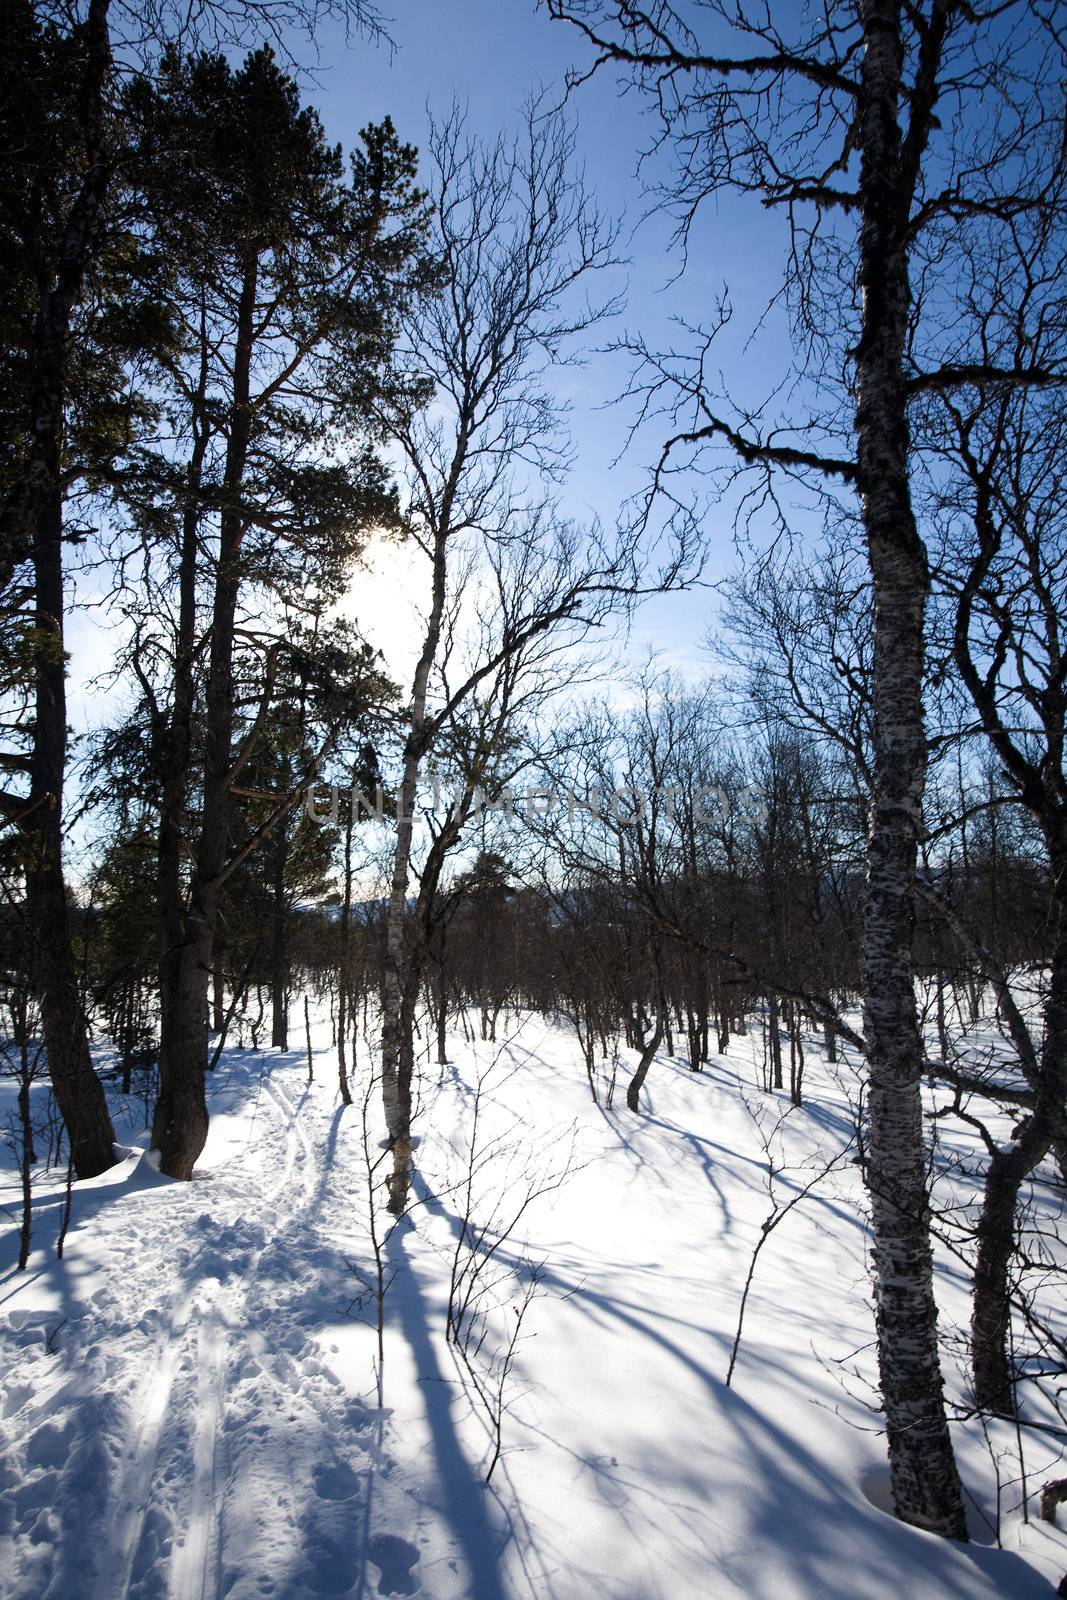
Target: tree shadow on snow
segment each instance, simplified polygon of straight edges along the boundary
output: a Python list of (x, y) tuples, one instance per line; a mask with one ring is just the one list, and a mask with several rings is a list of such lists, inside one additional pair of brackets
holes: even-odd
[[(669, 1520), (671, 1541), (704, 1569), (712, 1586), (719, 1575), (748, 1600), (776, 1600), (784, 1592), (819, 1594), (821, 1600), (849, 1600), (884, 1591), (886, 1570), (924, 1570), (940, 1600), (974, 1600), (979, 1572), (988, 1595), (1011, 1594), (1014, 1600), (1048, 1600), (1048, 1582), (1018, 1555), (981, 1546), (954, 1544), (903, 1525), (857, 1490), (849, 1493), (837, 1462), (826, 1464), (768, 1412), (725, 1384), (696, 1351), (717, 1344), (724, 1374), (730, 1338), (662, 1309), (649, 1310), (655, 1296), (625, 1298), (594, 1287), (576, 1262), (572, 1276), (558, 1260), (544, 1264), (541, 1282), (565, 1301), (558, 1314), (575, 1319), (577, 1347), (606, 1350), (605, 1335), (621, 1327), (630, 1342), (653, 1345), (703, 1388), (707, 1407), (706, 1438), (715, 1442), (704, 1472), (688, 1452), (660, 1428), (640, 1436), (640, 1451), (620, 1467), (615, 1458), (581, 1451), (543, 1433), (547, 1447), (570, 1454), (589, 1473), (607, 1507), (621, 1519), (620, 1534), (640, 1550), (643, 1522), (650, 1538), (662, 1535)], [(750, 1355), (758, 1362), (766, 1393), (782, 1392), (797, 1380), (786, 1356), (762, 1343)], [(458, 1235), (462, 1220), (420, 1181), (420, 1200)], [(731, 1483), (724, 1498), (716, 1473), (723, 1459), (738, 1463), (745, 1489)], [(559, 1549), (539, 1555), (543, 1570), (573, 1567), (576, 1549)], [(602, 1590), (588, 1573), (588, 1595), (618, 1593), (614, 1577), (601, 1573)], [(501, 1245), (496, 1258), (521, 1270), (521, 1253)], [(671, 1592), (667, 1573), (653, 1594)], [(720, 1500), (729, 1511), (721, 1527), (717, 1521)], [(637, 1354), (638, 1370), (649, 1364)]]
[(401, 1223), (391, 1234), (388, 1244), (389, 1269), (397, 1274), (388, 1300), (392, 1318), (405, 1338), (419, 1374), (434, 1458), (434, 1477), (441, 1510), (464, 1558), (469, 1578), (464, 1600), (507, 1600), (508, 1592), (501, 1569), (501, 1557), (509, 1539), (509, 1529), (496, 1525), (490, 1514), (491, 1499), (481, 1478), (469, 1461), (460, 1438), (453, 1411), (462, 1396), (455, 1383), (441, 1371), (437, 1343), (431, 1335), (431, 1318), (419, 1278), (406, 1246), (411, 1224)]

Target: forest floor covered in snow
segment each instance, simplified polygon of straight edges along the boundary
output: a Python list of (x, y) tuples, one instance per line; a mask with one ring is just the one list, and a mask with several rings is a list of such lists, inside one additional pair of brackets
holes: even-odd
[[(129, 1154), (103, 1178), (76, 1186), (63, 1262), (54, 1259), (64, 1188), (56, 1173), (38, 1178), (28, 1270), (16, 1273), (18, 1183), (9, 1167), (0, 1196), (1, 1591), (7, 1600), (268, 1600), (420, 1594), (430, 1600), (900, 1600), (1045, 1600), (1067, 1569), (1067, 1538), (1045, 1523), (1021, 1524), (1016, 1431), (989, 1430), (1004, 1482), (998, 1550), (993, 1467), (978, 1423), (954, 1430), (973, 1510), (973, 1543), (952, 1545), (903, 1526), (886, 1513), (885, 1449), (876, 1409), (864, 1198), (851, 1147), (855, 1077), (812, 1054), (803, 1108), (755, 1089), (755, 1046), (736, 1040), (699, 1075), (661, 1056), (652, 1066), (640, 1116), (625, 1110), (625, 1055), (611, 1108), (593, 1105), (574, 1035), (534, 1017), (509, 1025), (497, 1046), (452, 1039), (452, 1065), (425, 1068), (413, 1210), (392, 1232), (380, 1208), (385, 1366), (379, 1375), (368, 1174), (381, 1202), (380, 1110), (373, 1094), (364, 1133), (366, 1056), (355, 1066), (356, 1104), (340, 1106), (327, 1026), (320, 1026), (311, 1085), (302, 1052), (226, 1050), (210, 1082), (211, 1136), (192, 1184), (164, 1180), (146, 1158), (136, 1102), (113, 1101)], [(964, 1393), (952, 1330), (967, 1327), (967, 1274), (949, 1255), (938, 1266), (952, 1396)], [(725, 1385), (746, 1274), (763, 1222), (825, 1173), (768, 1234), (755, 1270), (731, 1387)], [(1023, 1453), (1031, 1490), (1063, 1472), (1057, 1440), (1026, 1430)], [(474, 1283), (466, 1365), (445, 1335), (451, 1285)], [(502, 1394), (501, 1455), (486, 1485), (495, 1447), (493, 1392), (525, 1294), (530, 1293)], [(768, 1148), (779, 1170), (768, 1192)]]

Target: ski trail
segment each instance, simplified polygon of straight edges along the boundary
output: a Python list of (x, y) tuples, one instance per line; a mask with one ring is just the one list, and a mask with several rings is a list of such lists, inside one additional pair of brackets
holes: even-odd
[[(375, 1444), (372, 1412), (332, 1366), (322, 1335), (335, 1306), (341, 1315), (350, 1246), (323, 1196), (348, 1182), (355, 1146), (337, 1145), (337, 1108), (328, 1086), (307, 1087), (296, 1062), (249, 1063), (221, 1093), (230, 1121), (193, 1184), (162, 1184), (145, 1172), (100, 1220), (100, 1234), (125, 1246), (57, 1352), (31, 1346), (32, 1325), (16, 1346), (39, 1379), (8, 1404), (13, 1440), (0, 1454), (0, 1481), (30, 1483), (17, 1512), (25, 1552), (12, 1600), (59, 1594), (82, 1600), (302, 1600), (362, 1583), (372, 1485), (384, 1465), (380, 1438)], [(77, 1505), (55, 1556), (40, 1557), (43, 1530), (53, 1504)]]
[(236, 1285), (211, 1293), (202, 1309), (197, 1344), (196, 1428), (192, 1454), (192, 1482), (185, 1517), (185, 1534), (171, 1558), (167, 1589), (169, 1600), (206, 1600), (219, 1593), (224, 1501), (220, 1456), (223, 1452), (229, 1369), (235, 1362), (234, 1337), (248, 1344), (246, 1309), (261, 1262), (283, 1226), (288, 1224), (296, 1207), (284, 1207), (284, 1197), (293, 1185), (294, 1169), (298, 1169), (306, 1205), (311, 1195), (314, 1152), (300, 1115), (286, 1093), (267, 1076), (263, 1079), (268, 1101), (279, 1114), (285, 1132), (286, 1150), (281, 1173), (275, 1185), (264, 1193), (261, 1214), (270, 1231), (261, 1234)]
[(170, 1600), (207, 1600), (218, 1593), (218, 1562), (223, 1498), (219, 1484), (218, 1461), (225, 1407), (224, 1403), (226, 1344), (217, 1295), (199, 1308), (202, 1319), (198, 1328), (197, 1349), (196, 1426), (192, 1456), (193, 1476), (184, 1539), (175, 1546), (167, 1584)]
[[(137, 1585), (138, 1558), (153, 1509), (169, 1511), (184, 1533), (173, 1541), (166, 1591), (171, 1600), (206, 1600), (217, 1593), (222, 1495), (219, 1479), (226, 1407), (226, 1382), (231, 1332), (244, 1336), (245, 1305), (263, 1254), (296, 1211), (305, 1209), (313, 1191), (314, 1150), (298, 1111), (284, 1091), (264, 1078), (265, 1098), (274, 1111), (274, 1126), (286, 1141), (278, 1175), (262, 1189), (256, 1211), (265, 1227), (250, 1232), (242, 1220), (253, 1196), (238, 1193), (241, 1214), (213, 1219), (211, 1234), (189, 1263), (175, 1297), (171, 1319), (163, 1336), (157, 1341), (130, 1400), (132, 1435), (115, 1473), (112, 1505), (93, 1600), (124, 1600)], [(187, 1402), (195, 1418), (195, 1431), (185, 1450), (191, 1459), (187, 1504), (159, 1507), (160, 1483), (167, 1478), (166, 1457), (181, 1450), (184, 1440), (166, 1438), (173, 1419), (176, 1377), (183, 1368), (196, 1375)], [(242, 1265), (235, 1258), (244, 1243), (250, 1247)], [(217, 1272), (226, 1279), (225, 1285), (210, 1283)], [(200, 1268), (208, 1273), (207, 1282), (196, 1282)]]
[(288, 1122), (287, 1131), (294, 1142), (292, 1148), (292, 1158), (286, 1167), (286, 1179), (291, 1172), (299, 1147), (301, 1178), (306, 1201), (311, 1202), (315, 1191), (313, 1168), (315, 1161), (314, 1151), (298, 1107), (294, 1106), (285, 1091), (268, 1078), (264, 1081), (268, 1095), (276, 1107), (284, 1113)]
[[(329, 1083), (306, 1087), (298, 1062), (247, 1063), (213, 1086), (222, 1108), (196, 1182), (170, 1185), (145, 1169), (100, 1212), (98, 1253), (110, 1246), (106, 1273), (70, 1326), (69, 1342), (32, 1353), (35, 1369), (62, 1374), (62, 1386), (34, 1384), (33, 1407), (17, 1404), (18, 1438), (0, 1458), (0, 1481), (20, 1484), (18, 1578), (11, 1600), (66, 1596), (71, 1600), (315, 1600), (324, 1595), (422, 1592), (418, 1572), (436, 1515), (401, 1480), (391, 1481), (390, 1427), (372, 1399), (360, 1358), (370, 1336), (346, 1334), (355, 1259), (365, 1247), (359, 1222), (330, 1197), (358, 1193), (365, 1180), (363, 1147)], [(457, 1600), (462, 1552), (450, 1541), (440, 1600)], [(55, 1535), (55, 1506), (64, 1508), (63, 1540)]]
[(190, 1314), (187, 1302), (158, 1344), (130, 1404), (136, 1421), (127, 1451), (116, 1473), (115, 1507), (111, 1516), (99, 1565), (95, 1600), (115, 1600), (128, 1594), (147, 1513), (169, 1404)]

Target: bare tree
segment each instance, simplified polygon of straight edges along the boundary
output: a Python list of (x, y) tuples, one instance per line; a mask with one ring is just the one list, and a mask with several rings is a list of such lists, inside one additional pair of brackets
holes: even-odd
[[(443, 261), (445, 288), (437, 302), (418, 308), (408, 324), (401, 359), (434, 382), (434, 401), (413, 419), (384, 410), (382, 421), (404, 459), (409, 533), (427, 563), (429, 597), (411, 690), (409, 729), (402, 753), (387, 926), (383, 1000), (383, 1088), (395, 1161), (390, 1204), (397, 1213), (406, 1205), (410, 1173), (410, 1101), (414, 1056), (412, 1033), (426, 939), (413, 934), (406, 910), (412, 872), (417, 791), (432, 752), (452, 752), (462, 777), (459, 802), (435, 838), (420, 879), (424, 908), (436, 889), (433, 880), (475, 804), (476, 791), (491, 793), (505, 781), (516, 724), (545, 684), (546, 656), (577, 637), (640, 589), (639, 536), (625, 529), (617, 538), (582, 532), (559, 517), (552, 486), (566, 469), (568, 450), (560, 407), (547, 382), (547, 367), (577, 359), (576, 342), (607, 308), (589, 300), (588, 282), (617, 259), (617, 228), (600, 218), (573, 169), (572, 137), (563, 119), (529, 110), (520, 138), (483, 149), (468, 140), (458, 114), (432, 129), (428, 146), (438, 253)], [(652, 581), (655, 587), (682, 581), (692, 553), (679, 545)]]
[[(716, 443), (757, 476), (756, 499), (782, 512), (775, 485), (789, 479), (841, 486), (858, 497), (874, 597), (872, 791), (864, 951), (865, 1034), (870, 1085), (870, 1163), (878, 1350), (895, 1510), (902, 1519), (948, 1536), (967, 1537), (962, 1495), (944, 1410), (934, 1297), (920, 1091), (923, 1051), (913, 986), (914, 884), (926, 760), (922, 692), (928, 561), (913, 509), (910, 425), (916, 399), (984, 377), (1020, 386), (1049, 380), (1049, 371), (1028, 363), (1003, 365), (980, 340), (969, 341), (944, 310), (956, 280), (954, 239), (1010, 247), (1013, 219), (1051, 203), (1063, 166), (1056, 42), (1042, 6), (1022, 0), (986, 10), (949, 0), (904, 7), (896, 0), (846, 0), (781, 20), (764, 5), (709, 0), (685, 11), (662, 0), (546, 0), (548, 12), (572, 25), (592, 48), (588, 72), (615, 63), (652, 96), (665, 142), (677, 155), (673, 187), (684, 242), (704, 199), (725, 187), (753, 195), (788, 216), (792, 291), (801, 361), (796, 412), (780, 421), (716, 395), (706, 365), (714, 328), (693, 354), (664, 356), (637, 345), (645, 413), (665, 404), (675, 424), (660, 454), (650, 494), (671, 493), (676, 471)], [(802, 380), (831, 383), (845, 374), (836, 406)], [(951, 98), (956, 111), (950, 120), (937, 113)]]
[(516, 1247), (515, 1231), (536, 1200), (559, 1189), (578, 1170), (573, 1137), (564, 1157), (549, 1161), (547, 1150), (530, 1151), (525, 1129), (515, 1125), (486, 1141), (481, 1125), (482, 1109), (518, 1069), (507, 1060), (507, 1042), (479, 1072), (466, 1129), (466, 1153), (455, 1192), (460, 1223), (451, 1260), (446, 1335), (459, 1368), (469, 1382), (489, 1435), (489, 1453), (484, 1482), (490, 1482), (503, 1449), (503, 1428), (512, 1398), (511, 1385), (526, 1316), (543, 1280), (543, 1266)]
[[(1017, 1064), (1020, 1118), (1011, 1141), (986, 1140), (989, 1157), (977, 1242), (971, 1361), (977, 1402), (983, 1408), (1013, 1415), (1015, 1405), (1010, 1357), (1010, 1269), (1015, 1246), (1018, 1196), (1027, 1177), (1050, 1151), (1067, 1152), (1067, 700), (1062, 633), (1067, 604), (1063, 458), (1067, 421), (1062, 391), (1035, 395), (996, 385), (943, 397), (931, 424), (941, 454), (946, 436), (956, 473), (941, 502), (946, 538), (939, 574), (951, 661), (1001, 770), (1004, 796), (1036, 826), (1048, 885), (1049, 952), (1047, 978), (1038, 987), (1036, 1008), (1012, 981), (1008, 964), (994, 949), (989, 924), (980, 929), (943, 894), (933, 873), (923, 889), (972, 958), (982, 983), (990, 986)], [(1011, 339), (1021, 361), (1050, 364), (1062, 347), (1062, 333), (1045, 305), (1015, 320)], [(1050, 253), (1045, 237), (1030, 260), (1034, 275), (1062, 269), (1062, 241)]]

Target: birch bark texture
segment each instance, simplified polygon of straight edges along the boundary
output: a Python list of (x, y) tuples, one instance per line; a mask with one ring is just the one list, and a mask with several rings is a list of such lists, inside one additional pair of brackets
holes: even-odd
[(910, 318), (907, 241), (913, 188), (899, 122), (903, 65), (899, 7), (893, 0), (868, 0), (863, 9), (864, 44), (859, 135), (861, 337), (856, 362), (856, 441), (858, 476), (874, 604), (873, 785), (867, 855), (867, 887), (863, 944), (864, 1032), (867, 1045), (869, 1128), (867, 1178), (872, 1207), (874, 1285), (880, 1385), (886, 1423), (894, 1504), (906, 1521), (959, 1540), (968, 1537), (962, 1494), (945, 1412), (937, 1332), (921, 1088), (924, 1053), (914, 985), (915, 880), (927, 759), (923, 701), (928, 566), (911, 503), (905, 350)]

